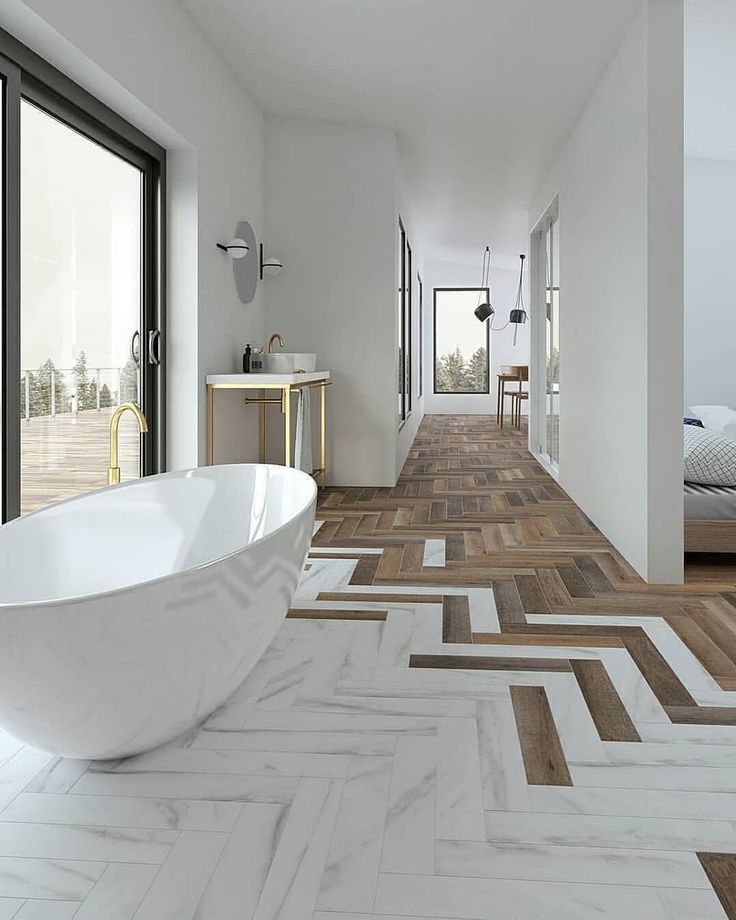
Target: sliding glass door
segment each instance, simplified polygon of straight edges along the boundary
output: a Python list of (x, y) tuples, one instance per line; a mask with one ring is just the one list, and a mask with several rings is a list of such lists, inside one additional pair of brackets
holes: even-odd
[(16, 84), (5, 93), (6, 127), (2, 149), (11, 164), (5, 171), (9, 200), (3, 202), (4, 231), (16, 246), (6, 254), (3, 290), (3, 521), (107, 484), (110, 418), (118, 405), (129, 401), (144, 410), (151, 432), (142, 438), (131, 414), (124, 417), (120, 430), (122, 480), (164, 469), (162, 189), (164, 156), (149, 140), (9, 38), (0, 36), (0, 48), (18, 52), (18, 62), (7, 62)]

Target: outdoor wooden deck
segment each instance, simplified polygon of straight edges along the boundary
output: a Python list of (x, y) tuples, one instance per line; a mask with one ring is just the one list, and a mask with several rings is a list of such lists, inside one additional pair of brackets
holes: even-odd
[[(67, 414), (39, 417), (21, 421), (21, 510), (24, 514), (54, 502), (103, 487), (107, 484), (107, 469), (109, 461), (109, 426), (113, 408), (80, 412), (76, 415)], [(135, 420), (128, 415), (122, 419), (120, 429), (120, 456), (123, 481), (138, 477), (139, 437)]]

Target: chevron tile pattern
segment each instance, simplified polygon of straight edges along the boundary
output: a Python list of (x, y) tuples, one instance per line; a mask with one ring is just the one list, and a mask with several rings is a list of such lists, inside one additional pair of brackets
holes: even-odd
[(198, 730), (168, 746), (122, 762), (92, 763), (55, 759), (0, 736), (0, 920), (128, 920), (365, 920), (369, 917), (477, 920), (720, 920), (736, 917), (736, 586), (706, 569), (682, 588), (649, 590), (527, 453), (518, 431), (500, 430), (485, 418), (425, 418), (397, 489), (329, 489), (323, 493), (313, 545), (293, 606), (275, 642), (233, 697)]

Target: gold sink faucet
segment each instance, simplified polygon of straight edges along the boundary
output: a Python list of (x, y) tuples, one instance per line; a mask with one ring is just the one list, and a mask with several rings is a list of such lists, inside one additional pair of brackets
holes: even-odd
[(280, 333), (274, 332), (271, 336), (269, 340), (267, 350), (268, 354), (272, 354), (273, 350), (274, 341), (278, 341), (279, 346), (283, 348), (285, 347), (283, 338)]
[(112, 414), (110, 425), (110, 455), (108, 473), (108, 485), (120, 484), (121, 478), (121, 470), (119, 464), (119, 427), (122, 416), (129, 411), (135, 416), (141, 433), (148, 433), (148, 424), (146, 418), (138, 407), (132, 403), (125, 403), (118, 406)]

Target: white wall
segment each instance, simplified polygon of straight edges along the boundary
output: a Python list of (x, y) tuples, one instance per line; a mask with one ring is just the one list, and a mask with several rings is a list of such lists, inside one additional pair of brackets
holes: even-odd
[(682, 346), (682, 123), (682, 0), (646, 0), (624, 41), (590, 99), (556, 163), (537, 192), (531, 210), (533, 226), (557, 193), (560, 205), (561, 363), (560, 483), (643, 576), (653, 582), (679, 582), (682, 577), (682, 446), (681, 442)]
[[(479, 286), (482, 254), (481, 248), (478, 265), (457, 264), (446, 262), (429, 261), (426, 266), (425, 293), (425, 396), (424, 409), (427, 414), (491, 414), (496, 416), (497, 378), (501, 365), (512, 364), (529, 364), (529, 322), (518, 329), (517, 344), (513, 344), (514, 327), (510, 326), (490, 333), (490, 395), (468, 394), (434, 394), (433, 288), (450, 287), (475, 287)], [(513, 260), (505, 256), (499, 265), (499, 257), (493, 257), (490, 280), (492, 304), (496, 310), (494, 325), (504, 327), (516, 300), (519, 276), (518, 268), (512, 268)], [(524, 303), (529, 313), (528, 271), (525, 271), (524, 290)], [(509, 412), (511, 404), (507, 399), (506, 405)]]
[[(71, 4), (51, 0), (0, 0), (1, 25), (165, 147), (169, 153), (168, 190), (169, 205), (168, 294), (168, 384), (169, 404), (168, 447), (170, 468), (198, 465), (205, 457), (205, 373), (236, 370), (242, 343), (264, 340), (263, 294), (260, 289), (254, 302), (244, 307), (236, 296), (230, 264), (214, 243), (232, 235), (238, 219), (249, 219), (260, 236), (263, 228), (263, 125), (261, 113), (180, 5), (172, 0), (76, 0)], [(218, 459), (242, 455), (245, 414), (240, 400), (223, 400), (218, 442)]]
[(736, 223), (736, 161), (687, 157), (685, 165), (685, 407), (706, 404), (736, 405)]
[(266, 122), (266, 239), (269, 252), (282, 258), (285, 266), (281, 275), (267, 279), (268, 323), (284, 335), (287, 350), (317, 352), (320, 367), (331, 370), (333, 385), (329, 391), (329, 482), (339, 484), (394, 485), (396, 473), (396, 390), (397, 370), (395, 312), (396, 257), (397, 157), (395, 137), (390, 131), (290, 118), (268, 118)]

